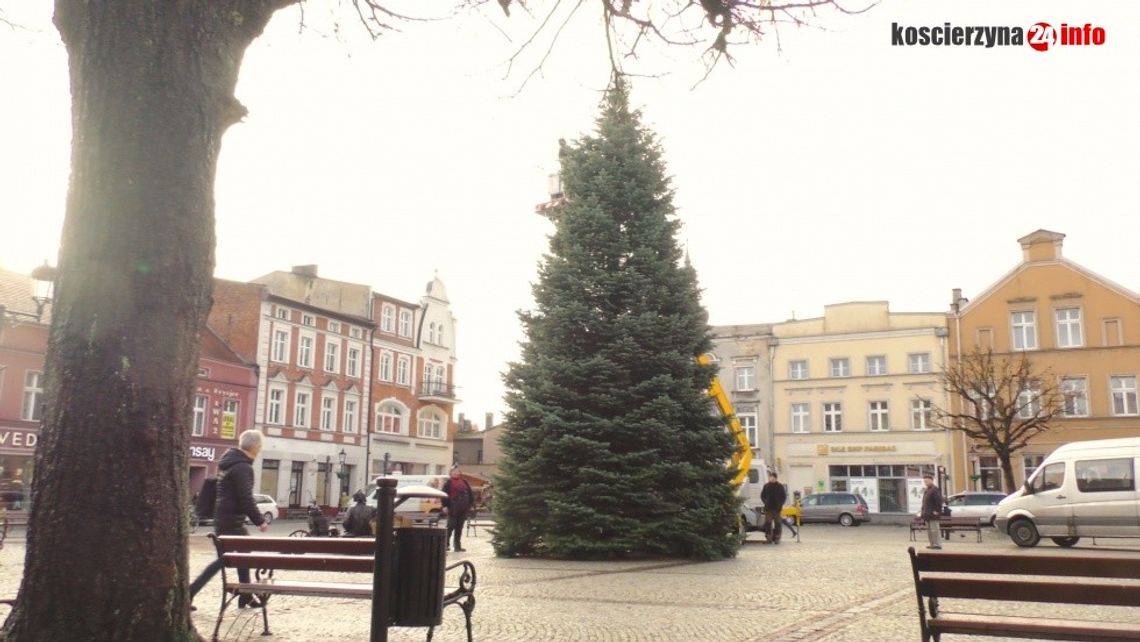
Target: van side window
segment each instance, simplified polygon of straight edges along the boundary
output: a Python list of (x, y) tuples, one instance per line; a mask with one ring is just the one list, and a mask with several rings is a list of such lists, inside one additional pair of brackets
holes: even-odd
[(1064, 462), (1056, 462), (1048, 465), (1043, 468), (1034, 480), (1033, 487), (1036, 492), (1054, 490), (1062, 487), (1064, 482)]
[(1128, 458), (1113, 459), (1085, 460), (1075, 462), (1078, 491), (1083, 492), (1131, 491), (1135, 489), (1135, 479), (1133, 467), (1133, 460)]

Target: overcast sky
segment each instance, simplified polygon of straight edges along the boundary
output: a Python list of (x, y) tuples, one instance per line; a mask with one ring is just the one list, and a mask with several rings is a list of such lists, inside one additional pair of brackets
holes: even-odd
[[(886, 1), (860, 17), (821, 11), (816, 29), (783, 29), (760, 45), (738, 48), (735, 69), (724, 64), (703, 84), (699, 49), (645, 51), (636, 70), (661, 77), (635, 80), (633, 98), (664, 145), (683, 225), (681, 239), (698, 271), (712, 323), (769, 322), (820, 315), (824, 304), (854, 300), (888, 300), (895, 311), (944, 311), (954, 286), (973, 297), (1021, 260), (1016, 239), (1040, 227), (1066, 233), (1066, 256), (1134, 290), (1140, 287), (1140, 116), (1140, 5), (1110, 0), (1079, 2)], [(590, 1), (563, 33), (542, 71), (515, 95), (549, 44), (540, 37), (508, 74), (504, 63), (544, 16), (502, 16), (495, 3), (447, 21), (409, 25), (372, 43), (346, 12), (335, 29), (324, 0), (309, 0), (304, 32), (295, 9), (280, 13), (246, 55), (237, 94), (251, 114), (226, 134), (217, 183), (217, 276), (244, 281), (294, 264), (319, 263), (321, 276), (371, 285), (385, 294), (416, 302), (435, 269), (445, 282), (458, 320), (458, 383), (468, 417), (503, 412), (501, 374), (522, 339), (514, 311), (532, 306), (530, 287), (552, 226), (534, 213), (556, 164), (557, 141), (589, 131), (608, 75), (598, 12)], [(6, 16), (26, 29), (0, 28), (0, 266), (21, 272), (57, 255), (67, 180), (70, 131), (66, 54), (50, 21), (51, 3), (0, 0)], [(1032, 48), (891, 47), (891, 25), (942, 25), (1092, 24), (1106, 29), (1104, 46)], [(448, 0), (418, 4), (443, 10)], [(529, 2), (536, 13), (552, 4)]]

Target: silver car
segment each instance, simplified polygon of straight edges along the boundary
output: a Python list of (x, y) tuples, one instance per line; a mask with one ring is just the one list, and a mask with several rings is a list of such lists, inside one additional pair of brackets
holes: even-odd
[(801, 501), (801, 521), (805, 523), (810, 522), (836, 522), (844, 526), (857, 526), (870, 520), (868, 505), (864, 498), (857, 494), (849, 492), (826, 492), (804, 496)]
[(1002, 493), (977, 491), (967, 491), (947, 497), (946, 504), (950, 509), (952, 517), (976, 517), (980, 524), (994, 526), (998, 503), (1007, 496)]

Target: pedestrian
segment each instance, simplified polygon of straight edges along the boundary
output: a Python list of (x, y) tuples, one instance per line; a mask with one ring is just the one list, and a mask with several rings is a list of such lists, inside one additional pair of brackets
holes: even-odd
[(922, 476), (925, 487), (923, 495), (920, 516), (926, 523), (929, 544), (927, 548), (937, 550), (942, 549), (940, 523), (944, 501), (942, 494), (939, 488), (934, 482), (933, 474), (927, 473)]
[(450, 472), (450, 477), (443, 485), (441, 489), (448, 496), (442, 500), (444, 508), (447, 512), (447, 536), (449, 541), (454, 537), (454, 543), (452, 550), (459, 552), (465, 551), (461, 545), (461, 538), (467, 515), (474, 503), (474, 495), (469, 483), (463, 479), (458, 466), (453, 466)]
[(765, 520), (764, 529), (768, 543), (778, 544), (781, 538), (782, 530), (782, 510), (786, 500), (786, 490), (778, 481), (778, 477), (776, 471), (769, 471), (768, 481), (761, 490), (761, 500), (763, 504)]
[[(216, 535), (249, 536), (244, 524), (246, 517), (262, 532), (268, 531), (268, 527), (253, 498), (254, 473), (252, 464), (262, 450), (263, 436), (259, 430), (247, 430), (238, 437), (238, 448), (230, 448), (223, 456), (219, 464), (219, 476), (216, 488), (216, 504), (214, 514), (214, 530)], [(223, 567), (222, 559), (218, 559), (211, 563), (190, 585), (190, 601)], [(238, 600), (238, 608), (249, 606), (258, 607), (262, 605), (252, 596), (243, 593)], [(247, 584), (250, 580), (249, 568), (238, 568), (237, 573), (240, 582)]]
[(343, 512), (349, 508), (350, 502), (350, 498), (347, 491), (342, 491), (339, 501), (338, 508), (340, 512)]
[(369, 537), (373, 535), (371, 524), (376, 515), (376, 509), (366, 504), (366, 494), (362, 491), (358, 491), (352, 496), (355, 503), (349, 511), (343, 523), (346, 537)]

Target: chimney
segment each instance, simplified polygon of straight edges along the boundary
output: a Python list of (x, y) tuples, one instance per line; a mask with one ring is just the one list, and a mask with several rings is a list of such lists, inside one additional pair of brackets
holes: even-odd
[(955, 314), (959, 312), (961, 307), (965, 305), (968, 301), (968, 299), (963, 297), (961, 288), (952, 288), (952, 294), (951, 311)]
[(1050, 261), (1062, 258), (1063, 241), (1065, 234), (1042, 229), (1036, 231), (1017, 240), (1023, 249), (1023, 261), (1027, 262), (1036, 261)]
[(293, 266), (291, 270), (293, 274), (311, 278), (318, 278), (318, 264), (310, 264), (308, 265), (303, 265)]
[(493, 413), (488, 411), (485, 415), (485, 430), (492, 428), (493, 424)]

